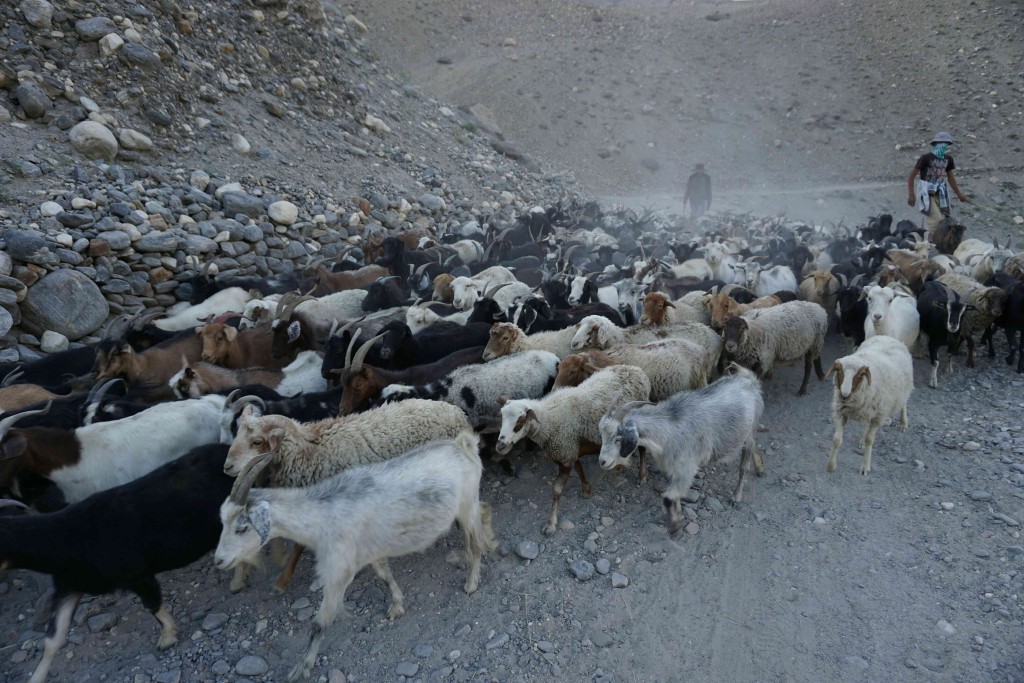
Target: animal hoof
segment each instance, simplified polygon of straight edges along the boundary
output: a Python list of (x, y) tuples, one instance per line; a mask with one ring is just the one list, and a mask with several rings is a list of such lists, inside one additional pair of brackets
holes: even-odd
[(387, 613), (387, 618), (392, 621), (397, 619), (404, 615), (405, 611), (404, 606), (400, 605), (392, 605), (389, 609)]
[(861, 475), (865, 476), (869, 474), (870, 470), (862, 467), (859, 471)]
[(591, 488), (588, 487), (583, 489), (581, 494), (583, 498), (589, 498), (592, 496), (592, 492)]
[(542, 532), (547, 536), (551, 536), (555, 534), (556, 528), (556, 524), (548, 524), (543, 527)]
[(835, 471), (837, 467), (837, 463), (833, 461), (830, 460), (827, 465), (827, 472), (831, 473)]
[(309, 678), (311, 667), (307, 667), (304, 662), (301, 662), (295, 666), (289, 673), (287, 680), (290, 682), (296, 681), (300, 678)]
[(478, 586), (478, 582), (471, 582), (467, 581), (464, 585), (464, 591), (468, 594), (472, 594), (477, 590)]
[(742, 504), (742, 500), (734, 497), (732, 497), (729, 501), (730, 506), (734, 508), (739, 508)]
[(177, 641), (176, 634), (168, 637), (161, 637), (157, 644), (158, 651), (163, 651), (168, 649), (175, 645)]

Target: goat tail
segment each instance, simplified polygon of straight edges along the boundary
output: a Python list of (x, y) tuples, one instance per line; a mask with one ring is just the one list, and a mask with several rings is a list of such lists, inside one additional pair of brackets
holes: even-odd
[(753, 380), (758, 381), (757, 374), (745, 367), (735, 362), (730, 362), (727, 368), (727, 374), (741, 377)]
[(480, 436), (471, 430), (463, 430), (455, 437), (455, 444), (459, 451), (463, 454), (470, 460), (478, 464), (480, 463), (479, 450)]

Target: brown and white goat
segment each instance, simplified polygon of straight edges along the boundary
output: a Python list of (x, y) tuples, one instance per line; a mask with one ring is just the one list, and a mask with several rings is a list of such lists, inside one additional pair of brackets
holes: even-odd
[[(241, 331), (224, 323), (211, 323), (197, 328), (195, 332), (202, 345), (202, 360), (229, 368), (238, 369), (254, 367), (282, 368), (294, 359), (290, 356), (275, 359), (272, 352), (272, 338), (271, 329), (264, 327)], [(175, 371), (181, 367), (179, 362)]]
[(186, 335), (157, 345), (138, 353), (126, 342), (102, 342), (97, 349), (96, 362), (98, 370), (97, 380), (120, 378), (125, 380), (131, 389), (138, 389), (140, 400), (157, 401), (172, 400), (174, 396), (168, 383), (171, 377), (180, 370), (183, 356), (188, 362), (200, 361), (202, 353), (202, 341), (196, 336)]

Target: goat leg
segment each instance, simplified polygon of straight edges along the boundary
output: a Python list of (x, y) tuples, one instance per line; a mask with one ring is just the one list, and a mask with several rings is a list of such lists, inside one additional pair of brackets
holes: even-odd
[[(371, 563), (372, 568), (380, 579), (386, 583), (390, 592), (391, 599), (387, 615), (388, 619), (392, 621), (404, 615), (404, 596), (394, 577), (386, 558)], [(303, 546), (297, 546), (299, 549)]]
[(832, 452), (827, 464), (827, 471), (831, 473), (836, 470), (838, 461), (838, 453), (843, 441), (844, 429), (848, 418), (841, 415), (835, 425), (832, 447)]
[(683, 520), (681, 499), (677, 498), (666, 497), (663, 498), (663, 503), (666, 509), (668, 520), (668, 531), (669, 537), (673, 540), (678, 540), (682, 533), (683, 529)]
[(824, 372), (822, 366), (820, 355), (815, 357), (813, 362), (814, 364), (814, 369), (818, 380), (823, 382), (824, 378)]
[(638, 479), (638, 485), (642, 485), (646, 483), (648, 478), (648, 463), (647, 452), (645, 448), (638, 448), (638, 466), (639, 470)]
[(136, 580), (131, 584), (131, 588), (140, 598), (144, 607), (150, 611), (159, 622), (161, 626), (161, 634), (157, 644), (157, 650), (164, 650), (174, 645), (177, 639), (177, 629), (174, 621), (162, 598), (160, 586), (155, 577), (151, 576)]
[(570, 465), (564, 465), (558, 464), (559, 472), (554, 482), (553, 499), (553, 503), (548, 522), (543, 529), (543, 533), (547, 535), (553, 535), (557, 528), (557, 517), (559, 502), (566, 483), (574, 468)]
[[(1016, 343), (1016, 337), (1017, 331), (1008, 327), (1004, 329), (1009, 351), (1006, 360), (1007, 365), (1013, 366), (1017, 354)], [(1022, 333), (1022, 342), (1024, 342), (1024, 333)]]
[(296, 543), (292, 549), (286, 565), (282, 570), (274, 586), (275, 590), (279, 593), (284, 593), (291, 582), (295, 573), (299, 559), (304, 551), (305, 547)]
[(54, 607), (44, 642), (43, 656), (30, 678), (28, 683), (44, 683), (55, 656), (66, 643), (69, 629), (74, 612), (84, 594), (67, 592), (59, 586), (55, 586), (55, 592), (52, 603)]
[(982, 336), (981, 341), (983, 343), (987, 343), (988, 347), (988, 358), (995, 358), (995, 352), (993, 343), (993, 339), (996, 328), (996, 324), (991, 324), (985, 331)]
[(805, 356), (804, 363), (804, 374), (801, 386), (798, 392), (799, 397), (807, 394), (812, 365), (812, 355), (809, 351)]
[(965, 335), (966, 337), (968, 349), (968, 357), (966, 363), (966, 367), (971, 368), (975, 368), (974, 359), (974, 352), (975, 346), (973, 338), (973, 334), (969, 335)]
[(864, 452), (864, 458), (860, 470), (860, 474), (865, 475), (869, 474), (871, 470), (871, 465), (872, 449), (876, 433), (880, 425), (880, 421), (874, 420), (869, 423), (865, 432), (863, 440)]
[(585, 471), (580, 460), (578, 458), (574, 464), (574, 468), (579, 477), (581, 482), (582, 495), (585, 499), (591, 497), (592, 491), (590, 484), (586, 476)]
[(334, 577), (325, 581), (321, 605), (311, 627), (309, 642), (306, 653), (295, 665), (289, 673), (287, 680), (293, 682), (302, 677), (309, 677), (311, 671), (316, 662), (317, 656), (323, 637), (324, 630), (331, 625), (343, 607), (345, 593), (357, 570), (349, 566), (331, 566), (332, 572), (337, 572)]
[(739, 472), (738, 481), (730, 501), (732, 506), (738, 506), (742, 501), (742, 496), (748, 468), (752, 459), (752, 452), (749, 443), (743, 446), (739, 466)]

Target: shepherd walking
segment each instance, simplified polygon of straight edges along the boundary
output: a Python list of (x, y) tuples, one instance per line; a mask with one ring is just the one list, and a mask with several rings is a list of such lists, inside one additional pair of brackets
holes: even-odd
[(698, 163), (689, 177), (683, 199), (684, 208), (688, 200), (690, 202), (690, 218), (696, 218), (702, 216), (710, 207), (712, 196), (710, 176), (705, 172), (704, 164)]
[(913, 206), (917, 205), (925, 217), (929, 238), (936, 227), (942, 220), (950, 215), (950, 204), (949, 191), (951, 187), (959, 200), (966, 203), (970, 201), (959, 189), (954, 174), (955, 164), (949, 149), (955, 142), (948, 132), (939, 132), (933, 138), (931, 152), (922, 155), (918, 160), (908, 179), (908, 205)]

